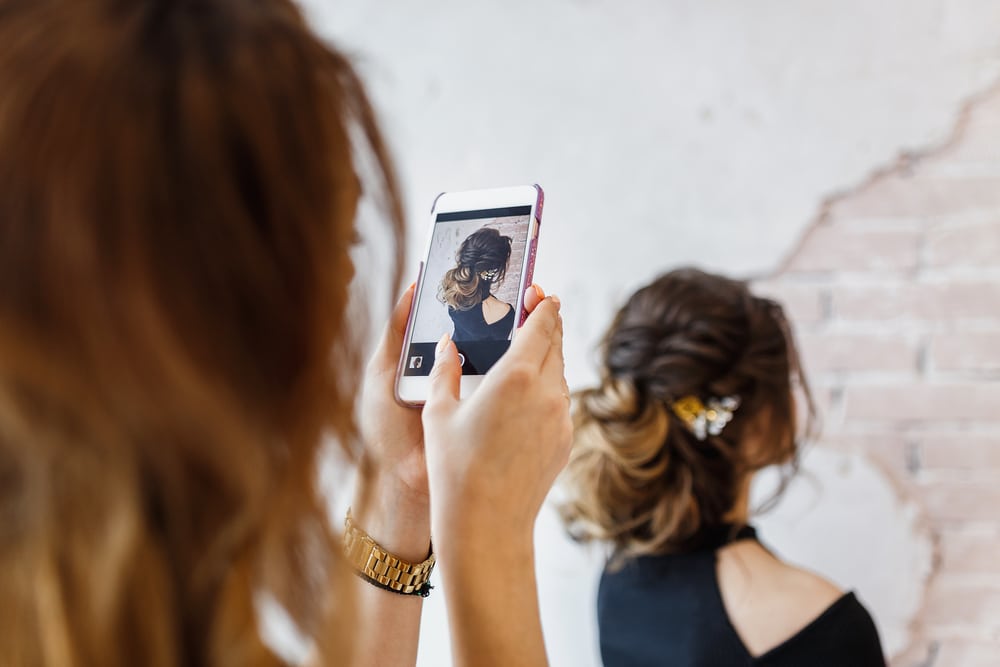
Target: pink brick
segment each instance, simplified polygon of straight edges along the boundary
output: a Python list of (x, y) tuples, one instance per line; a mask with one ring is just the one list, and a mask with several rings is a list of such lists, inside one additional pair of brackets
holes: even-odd
[[(788, 274), (772, 282), (805, 287), (799, 307), (811, 315), (798, 330), (806, 366), (820, 392), (838, 396), (820, 442), (825, 446), (867, 453), (900, 482), (905, 494), (919, 502), (939, 537), (934, 578), (923, 609), (914, 620), (917, 643), (892, 663), (898, 667), (1000, 667), (1000, 435), (1000, 363), (1000, 281), (991, 273), (1000, 266), (1000, 93), (977, 105), (956, 146), (885, 174), (832, 204), (825, 222), (812, 229), (788, 264)], [(933, 278), (960, 277), (952, 282), (933, 282)], [(922, 282), (900, 280), (911, 274)], [(926, 341), (926, 360), (919, 356)], [(871, 331), (871, 338), (854, 334)]]
[(1000, 628), (1000, 588), (993, 589), (967, 585), (945, 584), (938, 579), (928, 591), (925, 620), (929, 625), (963, 626), (984, 625)]
[(782, 280), (780, 281), (767, 281), (755, 282), (752, 286), (753, 292), (759, 296), (771, 298), (779, 302), (782, 306), (793, 325), (806, 325), (818, 323), (824, 319), (823, 302), (823, 296), (824, 288), (810, 284), (797, 284), (791, 281)]
[(1000, 208), (1000, 178), (961, 178), (921, 177), (918, 164), (915, 176), (889, 175), (867, 186), (862, 190), (839, 201), (833, 206), (833, 214), (840, 218), (923, 218), (979, 210), (988, 210)]
[(976, 420), (986, 422), (1000, 423), (1000, 382), (986, 383), (966, 383), (878, 385), (861, 385), (848, 387), (846, 394), (847, 419), (906, 421)]
[(932, 667), (997, 667), (1000, 663), (1000, 640), (992, 642), (980, 641), (965, 639), (949, 639), (940, 643), (940, 648)]
[[(955, 522), (972, 521), (987, 521), (994, 522), (1000, 520), (1000, 484), (995, 482), (975, 481), (953, 481), (922, 484), (919, 488), (919, 499), (925, 507), (930, 517), (938, 524), (947, 527)], [(1000, 608), (998, 611), (998, 622), (1000, 622)]]
[(834, 223), (815, 227), (809, 233), (788, 268), (793, 271), (834, 271), (909, 270), (917, 266), (920, 235), (915, 232), (903, 230), (871, 231), (846, 229)]
[(863, 434), (842, 432), (830, 432), (825, 429), (819, 441), (822, 446), (849, 452), (861, 451), (887, 471), (897, 480), (903, 481), (911, 476), (909, 455), (910, 443), (902, 436), (893, 432), (879, 432), (875, 431)]
[(945, 284), (906, 284), (860, 287), (839, 287), (832, 292), (833, 316), (848, 320), (883, 320), (897, 318), (911, 318), (929, 320), (942, 320), (972, 318), (979, 319), (1000, 319), (1000, 283), (980, 282), (953, 282)]
[(900, 336), (872, 336), (804, 333), (798, 337), (806, 367), (812, 373), (828, 371), (917, 371), (917, 346), (915, 342)]
[[(836, 399), (834, 395), (835, 391), (833, 388), (821, 386), (815, 382), (813, 378), (810, 378), (810, 387), (816, 412), (817, 425), (822, 427), (825, 432), (829, 432), (835, 428), (835, 424), (831, 423), (834, 417)], [(799, 408), (804, 419), (805, 411), (805, 406)]]
[(940, 540), (940, 554), (941, 572), (946, 573), (956, 573), (972, 575), (1000, 575), (1000, 529), (990, 534), (965, 534), (944, 530)]
[[(994, 469), (1000, 471), (1000, 436), (962, 435), (953, 433), (938, 435), (920, 435), (913, 439), (919, 448), (922, 467), (931, 470), (951, 469), (970, 470)], [(1000, 508), (998, 508), (998, 518), (1000, 518)], [(998, 562), (1000, 562), (1000, 552), (998, 552)]]
[(927, 262), (934, 267), (989, 267), (996, 266), (1000, 257), (1000, 211), (998, 211), (996, 220), (989, 224), (955, 226), (955, 225), (937, 227), (928, 232), (926, 240), (927, 250)]
[[(936, 370), (954, 371), (959, 370), (987, 371), (1000, 370), (1000, 331), (993, 333), (971, 334), (945, 334), (935, 335), (931, 341), (929, 358), (932, 368)], [(1000, 323), (1000, 303), (998, 306), (998, 323)]]
[(977, 104), (976, 112), (969, 117), (963, 138), (955, 147), (949, 150), (945, 158), (948, 164), (984, 163), (995, 166), (997, 162), (998, 148), (1000, 144), (1000, 96), (995, 95)]

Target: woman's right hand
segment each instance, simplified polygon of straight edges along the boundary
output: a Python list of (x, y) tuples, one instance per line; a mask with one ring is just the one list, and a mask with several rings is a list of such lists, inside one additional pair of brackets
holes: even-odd
[(538, 512), (554, 480), (568, 460), (572, 433), (568, 395), (563, 372), (562, 327), (558, 300), (549, 297), (536, 306), (501, 360), (488, 372), (479, 388), (469, 397), (459, 402), (461, 368), (455, 346), (446, 336), (439, 345), (431, 379), (431, 390), (423, 412), (426, 457), (430, 487), (432, 532), (445, 591), (452, 642), (453, 664), (459, 667), (542, 666), (548, 664), (541, 626), (534, 566), (533, 529)]
[(432, 528), (436, 550), (444, 554), (457, 542), (464, 548), (481, 537), (494, 544), (505, 539), (530, 545), (535, 519), (554, 480), (568, 460), (572, 435), (568, 395), (564, 374), (560, 304), (556, 298), (546, 298), (534, 308), (502, 359), (488, 372), (479, 388), (469, 397), (459, 402), (460, 364), (455, 346), (446, 336), (439, 344), (431, 377), (431, 390), (423, 412), (426, 455), (431, 492)]

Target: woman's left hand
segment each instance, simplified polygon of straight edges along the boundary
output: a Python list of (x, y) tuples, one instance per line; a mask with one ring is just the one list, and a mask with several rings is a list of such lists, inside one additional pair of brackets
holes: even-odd
[[(401, 405), (395, 399), (395, 379), (415, 288), (411, 285), (397, 303), (376, 350), (367, 367), (363, 384), (360, 408), (360, 427), (365, 448), (361, 468), (361, 476), (353, 507), (357, 523), (396, 555), (417, 563), (425, 558), (430, 528), (429, 494), (421, 409)], [(544, 292), (535, 285), (525, 291), (524, 306), (530, 313), (544, 298)]]
[(411, 285), (397, 303), (380, 341), (366, 369), (362, 387), (359, 424), (364, 445), (359, 477), (352, 508), (356, 524), (397, 557), (412, 563), (418, 563), (426, 559), (430, 545), (430, 517), (428, 485), (420, 410), (402, 406), (395, 399), (394, 383), (414, 291)]
[(427, 496), (427, 477), (423, 449), (423, 433), (420, 410), (404, 406), (395, 400), (395, 381), (407, 323), (415, 288), (412, 284), (399, 299), (383, 332), (380, 342), (367, 366), (363, 383), (360, 408), (360, 427), (369, 463), (377, 468), (380, 473), (395, 477), (413, 492), (419, 495)]
[[(404, 293), (396, 305), (378, 346), (366, 369), (360, 407), (360, 425), (365, 448), (365, 465), (382, 477), (392, 478), (414, 495), (426, 499), (428, 495), (428, 486), (421, 418), (421, 409), (402, 406), (395, 399), (395, 380), (415, 288), (412, 284)], [(545, 298), (544, 292), (538, 286), (531, 286), (525, 291), (524, 305), (529, 314)]]

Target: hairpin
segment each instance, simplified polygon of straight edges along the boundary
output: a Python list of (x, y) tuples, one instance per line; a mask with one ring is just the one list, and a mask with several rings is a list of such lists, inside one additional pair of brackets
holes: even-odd
[(502, 271), (498, 268), (494, 268), (487, 270), (481, 271), (479, 274), (480, 279), (489, 282), (495, 282), (499, 276)]
[(671, 404), (672, 409), (699, 441), (705, 440), (708, 435), (717, 436), (721, 434), (724, 428), (733, 419), (733, 414), (738, 408), (740, 404), (740, 398), (736, 395), (719, 398), (709, 398), (706, 405), (697, 396), (689, 395), (681, 398)]

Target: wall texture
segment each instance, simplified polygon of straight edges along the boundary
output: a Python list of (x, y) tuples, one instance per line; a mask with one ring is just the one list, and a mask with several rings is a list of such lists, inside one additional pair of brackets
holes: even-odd
[[(800, 487), (761, 527), (775, 550), (863, 593), (901, 666), (1000, 664), (1000, 578), (998, 372), (995, 341), (1000, 295), (996, 269), (999, 112), (991, 101), (971, 111), (960, 137), (941, 151), (921, 152), (948, 139), (963, 101), (988, 88), (1000, 75), (1000, 3), (985, 0), (780, 1), (702, 0), (566, 0), (505, 2), (302, 0), (318, 28), (355, 54), (399, 159), (411, 220), (410, 265), (415, 268), (430, 202), (442, 190), (538, 182), (548, 191), (535, 277), (564, 300), (568, 378), (575, 388), (594, 379), (593, 348), (621, 297), (657, 273), (683, 263), (743, 276), (769, 274), (766, 287), (782, 295), (793, 312), (825, 412), (825, 440), (808, 456)], [(602, 555), (566, 542), (550, 508), (539, 519), (537, 535), (542, 613), (553, 665), (571, 667), (597, 665), (592, 588)], [(450, 662), (442, 595), (435, 595), (425, 605), (420, 664), (432, 667)], [(883, 542), (874, 559), (858, 561), (859, 544)], [(901, 151), (914, 157), (892, 163)]]
[(905, 155), (851, 192), (832, 199), (779, 274), (759, 287), (784, 298), (792, 310), (807, 365), (825, 414), (823, 446), (864, 454), (878, 462), (898, 486), (900, 493), (917, 501), (937, 546), (934, 569), (921, 611), (914, 617), (911, 649), (895, 662), (900, 665), (981, 666), (1000, 664), (1000, 87), (974, 100), (960, 115), (954, 134), (943, 146), (922, 154)]

